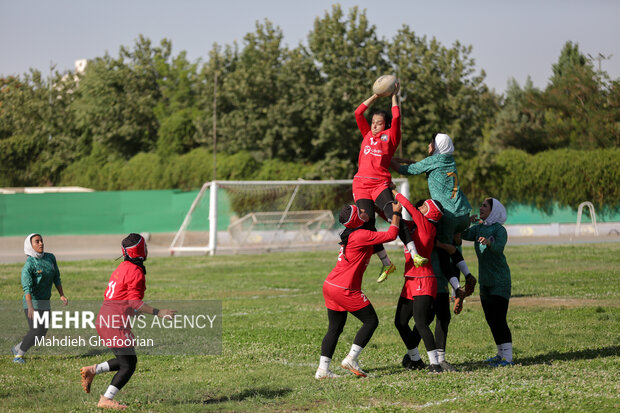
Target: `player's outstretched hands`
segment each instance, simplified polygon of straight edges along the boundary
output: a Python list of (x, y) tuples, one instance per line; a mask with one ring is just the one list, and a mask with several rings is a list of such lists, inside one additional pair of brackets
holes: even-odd
[(398, 95), (400, 88), (400, 82), (396, 82), (395, 85), (394, 91), (392, 92), (392, 96), (394, 96)]
[(161, 318), (167, 318), (171, 319), (174, 318), (175, 314), (176, 314), (177, 310), (167, 309), (162, 309), (158, 312), (157, 316)]

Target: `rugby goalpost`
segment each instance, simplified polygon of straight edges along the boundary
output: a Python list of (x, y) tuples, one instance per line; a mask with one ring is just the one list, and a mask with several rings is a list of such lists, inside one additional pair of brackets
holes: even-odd
[[(353, 202), (351, 190), (352, 180), (299, 180), (274, 181), (212, 181), (204, 183), (191, 205), (169, 248), (171, 255), (187, 253), (215, 255), (218, 249), (233, 252), (282, 250), (300, 248), (316, 248), (336, 240), (340, 227), (336, 220), (340, 207)], [(409, 185), (406, 178), (393, 179), (401, 194), (409, 197)], [(377, 219), (377, 226), (382, 227), (381, 219)]]

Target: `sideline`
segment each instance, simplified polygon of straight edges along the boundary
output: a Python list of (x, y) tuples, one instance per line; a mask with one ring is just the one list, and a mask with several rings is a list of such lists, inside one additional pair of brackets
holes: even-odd
[[(120, 242), (127, 234), (99, 235), (74, 235), (46, 236), (43, 233), (46, 251), (54, 254), (58, 261), (71, 261), (93, 259), (117, 259), (121, 254)], [(614, 242), (620, 242), (620, 235), (601, 235), (565, 236), (531, 236), (527, 237), (509, 236), (507, 245), (553, 245)], [(24, 237), (0, 237), (0, 264), (23, 263), (25, 259), (23, 248)], [(147, 241), (150, 257), (165, 257), (170, 256), (169, 249), (170, 244), (175, 234), (171, 233), (153, 233)], [(218, 250), (219, 255), (231, 255), (236, 251), (223, 248)], [(330, 243), (323, 248), (332, 250), (335, 246)], [(464, 246), (474, 244), (464, 240)]]

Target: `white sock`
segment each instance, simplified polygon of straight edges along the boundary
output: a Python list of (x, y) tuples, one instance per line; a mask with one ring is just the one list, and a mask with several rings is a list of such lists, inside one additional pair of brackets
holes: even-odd
[(420, 355), (417, 347), (408, 350), (407, 353), (410, 356), (411, 360), (416, 361), (421, 360), (421, 356)]
[(438, 350), (430, 350), (432, 351), (427, 351), (427, 352), (429, 359), (429, 363), (432, 364), (439, 364), (438, 360), (437, 351)]
[(349, 357), (354, 360), (357, 360), (360, 354), (363, 349), (363, 347), (358, 346), (360, 345), (353, 344), (349, 353), (347, 357)]
[(462, 261), (456, 264), (459, 269), (462, 273), (463, 275), (467, 275), (471, 273), (470, 272), (466, 263), (465, 260)]
[(458, 279), (457, 277), (453, 277), (449, 279), (449, 282), (453, 288), (455, 290), (459, 288), (460, 288), (460, 284)]
[(95, 370), (95, 374), (99, 374), (105, 372), (109, 372), (110, 370), (110, 368), (108, 362), (102, 362), (104, 363), (97, 364)]
[(500, 345), (501, 349), (501, 353), (500, 356), (506, 360), (506, 361), (511, 362), (513, 361), (512, 348), (512, 343), (504, 343)]
[(380, 259), (383, 265), (385, 266), (389, 266), (391, 265), (391, 261), (387, 255), (387, 253), (385, 249), (382, 250), (377, 252), (376, 254)]
[(22, 357), (21, 356), (25, 355), (25, 352), (21, 349), (20, 345), (21, 347), (22, 342), (19, 342), (14, 348), (18, 356)]
[(407, 244), (406, 246), (410, 253), (413, 259), (413, 257), (416, 253), (417, 254), (419, 255), (415, 246), (414, 242), (412, 241), (408, 243)]
[(445, 361), (445, 350), (437, 349), (437, 358), (439, 363)]
[(329, 368), (331, 360), (331, 358), (323, 356), (320, 357), (319, 368), (327, 371)]
[(118, 393), (119, 389), (112, 385), (109, 385), (107, 390), (103, 396), (109, 399), (113, 399), (117, 393)]

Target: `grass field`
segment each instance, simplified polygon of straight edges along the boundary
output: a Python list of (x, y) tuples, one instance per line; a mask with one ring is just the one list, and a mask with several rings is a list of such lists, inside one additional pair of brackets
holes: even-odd
[[(401, 276), (393, 276), (380, 286), (374, 282), (380, 263), (373, 257), (363, 288), (379, 314), (380, 326), (359, 360), (371, 377), (362, 380), (335, 367), (340, 379), (318, 381), (313, 378), (320, 354), (320, 345), (328, 323), (321, 293), (322, 282), (335, 263), (337, 251), (329, 252), (203, 257), (156, 258), (148, 261), (146, 301), (156, 305), (158, 299), (211, 299), (223, 302), (223, 353), (216, 356), (139, 356), (137, 372), (116, 398), (130, 405), (129, 411), (177, 412), (192, 411), (413, 411), (519, 411), (523, 412), (556, 411), (594, 412), (620, 409), (620, 243), (553, 246), (511, 246), (505, 250), (512, 273), (513, 293), (508, 315), (514, 343), (516, 367), (490, 369), (482, 361), (495, 354), (495, 347), (476, 293), (466, 301), (463, 313), (451, 319), (447, 359), (462, 371), (437, 375), (402, 370), (400, 363), (405, 350), (392, 321), (402, 282)], [(99, 395), (106, 390), (112, 374), (96, 376), (91, 395), (81, 392), (78, 367), (109, 359), (108, 355), (93, 357), (37, 356), (36, 348), (27, 355), (27, 365), (15, 365), (6, 347), (0, 363), (0, 411), (94, 411)], [(98, 260), (60, 263), (65, 292), (69, 299), (101, 299), (109, 277), (118, 262)], [(19, 277), (22, 265), (1, 265), (0, 270), (0, 300), (14, 300), (21, 296)], [(350, 316), (333, 358), (336, 366), (349, 350), (354, 334), (361, 324)], [(401, 271), (404, 263), (400, 249), (389, 252)], [(472, 247), (464, 251), (472, 269), (477, 267)]]

